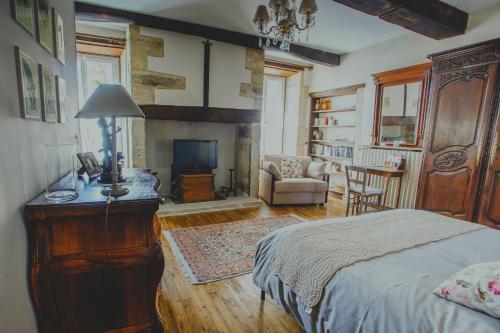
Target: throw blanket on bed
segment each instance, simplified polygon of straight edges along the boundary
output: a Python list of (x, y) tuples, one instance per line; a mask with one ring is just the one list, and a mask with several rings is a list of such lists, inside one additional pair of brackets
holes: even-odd
[(331, 224), (316, 226), (311, 224), (284, 232), (277, 245), (272, 265), (272, 273), (278, 276), (282, 282), (288, 285), (296, 294), (300, 295), (303, 301), (307, 306), (312, 307), (319, 302), (324, 287), (331, 279), (338, 270), (358, 262), (411, 248), (431, 242), (441, 240), (482, 228), (485, 226), (461, 221), (425, 211), (411, 210), (396, 210), (389, 212), (377, 213), (350, 218), (333, 220)]

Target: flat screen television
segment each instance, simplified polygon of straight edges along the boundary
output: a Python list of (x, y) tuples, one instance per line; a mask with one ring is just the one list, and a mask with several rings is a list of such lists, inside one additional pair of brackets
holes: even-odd
[(173, 141), (174, 161), (174, 167), (178, 170), (197, 170), (216, 169), (218, 166), (218, 140), (183, 140), (177, 139)]

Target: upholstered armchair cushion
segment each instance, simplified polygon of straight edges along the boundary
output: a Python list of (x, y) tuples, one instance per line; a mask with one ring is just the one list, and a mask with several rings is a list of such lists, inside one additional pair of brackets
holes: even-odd
[(285, 192), (325, 192), (328, 190), (328, 186), (327, 182), (313, 178), (284, 178), (280, 181), (276, 181), (274, 184), (274, 192), (278, 193)]
[(307, 170), (306, 177), (322, 180), (324, 179), (325, 170), (326, 168), (326, 162), (322, 162), (322, 163), (312, 161), (309, 165), (309, 166)]
[(274, 178), (274, 180), (281, 180), (282, 178), (279, 167), (273, 162), (269, 162), (265, 161), (263, 163), (263, 167), (262, 169), (270, 173)]

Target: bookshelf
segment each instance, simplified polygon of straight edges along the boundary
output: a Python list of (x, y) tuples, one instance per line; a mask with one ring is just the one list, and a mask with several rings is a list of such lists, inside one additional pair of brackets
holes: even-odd
[(364, 84), (359, 84), (330, 90), (309, 93), (310, 101), (309, 126), (307, 148), (308, 154), (313, 160), (327, 162), (327, 167), (326, 172), (330, 174), (330, 193), (336, 196), (342, 198), (345, 188), (345, 177), (344, 166), (354, 164), (354, 154), (356, 143), (360, 139), (362, 103)]

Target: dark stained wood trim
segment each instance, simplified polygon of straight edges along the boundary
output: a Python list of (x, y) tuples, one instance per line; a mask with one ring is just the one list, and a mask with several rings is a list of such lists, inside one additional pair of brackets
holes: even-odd
[(464, 34), (467, 28), (468, 18), (468, 14), (460, 9), (438, 0), (332, 0), (334, 1), (371, 15), (377, 16), (381, 19), (434, 39), (438, 40)]
[(106, 37), (88, 34), (76, 33), (76, 42), (82, 44), (101, 46), (124, 49), (126, 44), (126, 38), (116, 38)]
[(265, 59), (265, 66), (268, 67), (282, 70), (298, 72), (300, 71), (304, 71), (306, 69), (312, 69), (313, 66), (300, 65), (279, 61), (277, 60)]
[[(114, 22), (130, 24), (135, 24), (140, 26), (198, 36), (208, 39), (237, 45), (252, 48), (259, 48), (259, 36), (242, 33), (191, 23), (144, 14), (79, 2), (75, 2), (75, 11), (76, 19), (83, 21), (106, 22)], [(302, 59), (328, 66), (336, 66), (340, 64), (340, 55), (326, 51), (295, 44), (291, 44), (289, 53)], [(271, 46), (270, 49), (277, 50), (281, 50), (276, 46)]]
[[(420, 93), (420, 108), (418, 111), (418, 121), (416, 135), (416, 142), (413, 144), (404, 144), (403, 147), (421, 147), (423, 143), (427, 113), (427, 107), (430, 85), (432, 62), (411, 66), (374, 74), (372, 74), (376, 86), (375, 97), (375, 103), (371, 137), (372, 137), (371, 145), (376, 146), (380, 146), (380, 134), (382, 118), (382, 107), (383, 89), (387, 87), (415, 82), (421, 82), (422, 86)], [(387, 146), (392, 146), (392, 143), (383, 143)]]
[(171, 120), (181, 121), (202, 122), (236, 123), (251, 123), (260, 122), (261, 118), (261, 111), (254, 109), (235, 109), (210, 107), (206, 109), (202, 106), (186, 106), (164, 105), (139, 105), (145, 115), (146, 119)]
[(360, 84), (358, 84), (350, 86), (328, 90), (310, 93), (309, 95), (311, 98), (332, 97), (336, 97), (356, 94), (358, 89), (366, 87), (364, 83)]

